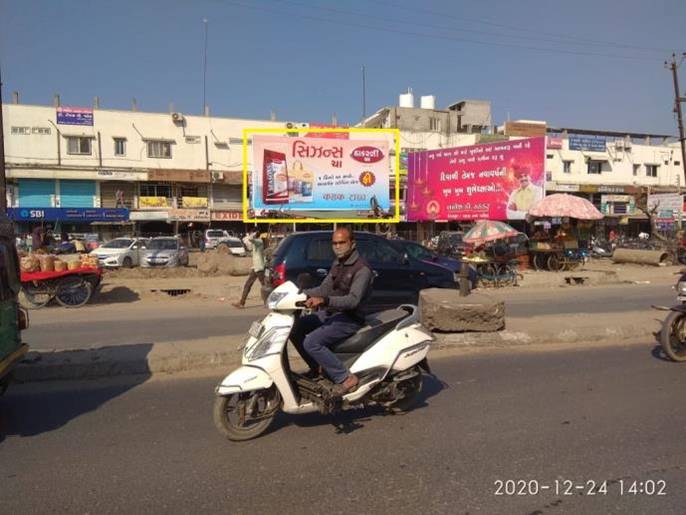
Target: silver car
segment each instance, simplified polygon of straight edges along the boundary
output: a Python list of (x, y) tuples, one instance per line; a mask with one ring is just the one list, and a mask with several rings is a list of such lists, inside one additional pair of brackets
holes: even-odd
[(140, 261), (140, 252), (146, 245), (146, 239), (138, 238), (129, 238), (123, 237), (111, 240), (103, 244), (96, 249), (90, 252), (90, 255), (97, 257), (101, 266), (108, 267), (120, 267), (129, 268), (138, 265)]
[(146, 240), (145, 249), (141, 251), (141, 267), (149, 268), (156, 267), (166, 267), (187, 266), (189, 261), (189, 256), (188, 251), (179, 238), (175, 237), (157, 237)]

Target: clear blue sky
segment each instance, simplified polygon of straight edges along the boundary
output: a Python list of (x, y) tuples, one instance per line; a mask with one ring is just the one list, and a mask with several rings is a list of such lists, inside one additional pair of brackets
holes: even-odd
[[(367, 113), (397, 102), (397, 95), (409, 87), (418, 95), (436, 94), (438, 108), (467, 97), (492, 101), (494, 123), (517, 118), (546, 120), (550, 125), (676, 134), (671, 73), (662, 64), (673, 52), (686, 52), (686, 0), (577, 0), (564, 2), (493, 0), (488, 2), (383, 0), (318, 1), (308, 0), (116, 0), (0, 0), (0, 49), (5, 101), (18, 89), (23, 103), (50, 104), (54, 93), (59, 92), (65, 105), (89, 106), (97, 94), (104, 108), (129, 108), (133, 96), (143, 111), (166, 111), (171, 101), (179, 112), (200, 113), (202, 102), (203, 17), (209, 20), (207, 99), (213, 115), (267, 119), (272, 108), (282, 120), (329, 121), (335, 111), (341, 123), (356, 123), (361, 117), (361, 65), (367, 69)], [(686, 87), (686, 61), (682, 68), (682, 94)]]

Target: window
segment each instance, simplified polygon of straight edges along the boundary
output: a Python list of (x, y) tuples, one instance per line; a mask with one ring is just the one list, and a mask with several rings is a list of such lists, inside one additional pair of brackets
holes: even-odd
[(658, 175), (658, 171), (659, 165), (650, 164), (646, 164), (646, 176), (649, 177), (657, 177)]
[(573, 161), (563, 161), (563, 173), (567, 174), (571, 174), (571, 168)]
[(440, 119), (431, 117), (429, 120), (430, 124), (430, 130), (433, 131), (439, 131), (441, 130), (441, 126)]
[(364, 258), (370, 262), (379, 263), (394, 263), (398, 264), (402, 262), (402, 255), (396, 250), (388, 244), (381, 241), (363, 239), (359, 239), (357, 242), (357, 248), (359, 252)]
[(639, 172), (640, 168), (640, 164), (634, 164), (633, 167), (633, 176), (637, 176)]
[(588, 160), (588, 164), (587, 173), (590, 174), (601, 174), (603, 161)]
[[(242, 145), (243, 143), (243, 139), (241, 138), (229, 138), (229, 145)], [(253, 144), (252, 143), (251, 139), (248, 139), (247, 144), (249, 145)]]
[(146, 197), (162, 197), (171, 198), (171, 184), (162, 184), (141, 182), (140, 185), (140, 195)]
[(552, 154), (547, 154), (546, 157), (546, 159), (553, 159), (554, 157), (554, 155)]
[(148, 141), (147, 144), (148, 158), (171, 158), (171, 142), (167, 141)]
[(84, 155), (91, 155), (91, 139), (86, 137), (67, 137), (67, 154)]
[(126, 146), (125, 148), (126, 143), (126, 139), (124, 138), (114, 138), (114, 155), (117, 156), (125, 156)]
[(332, 248), (331, 239), (315, 239), (310, 241), (306, 251), (306, 259), (309, 261), (324, 261), (328, 263), (332, 263), (335, 257)]
[(680, 162), (678, 161), (674, 161), (674, 165), (676, 166), (680, 166)]

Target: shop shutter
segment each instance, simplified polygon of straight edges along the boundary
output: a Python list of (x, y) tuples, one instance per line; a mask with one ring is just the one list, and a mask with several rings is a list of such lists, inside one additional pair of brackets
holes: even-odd
[(95, 181), (67, 180), (60, 180), (60, 207), (65, 208), (90, 207), (94, 207), (94, 197), (96, 193), (96, 185)]
[(122, 207), (116, 204), (116, 197), (117, 191), (122, 191), (123, 193), (124, 206), (129, 209), (132, 209), (134, 199), (136, 192), (136, 183), (132, 182), (116, 181), (102, 181), (100, 184), (101, 208), (111, 208)]
[(47, 208), (52, 207), (52, 198), (55, 193), (55, 180), (25, 179), (18, 179), (18, 185), (19, 207), (24, 207)]
[(241, 186), (233, 185), (228, 185), (214, 184), (212, 187), (213, 209), (218, 210), (242, 210), (242, 205)]

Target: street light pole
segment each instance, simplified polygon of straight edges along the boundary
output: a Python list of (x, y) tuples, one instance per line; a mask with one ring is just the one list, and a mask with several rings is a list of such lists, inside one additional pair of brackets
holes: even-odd
[(4, 130), (2, 110), (3, 103), (2, 100), (2, 82), (1, 69), (0, 72), (0, 209), (4, 215), (7, 207), (6, 194), (6, 179), (5, 162), (4, 139)]
[[(672, 60), (668, 67), (672, 72), (675, 97), (674, 111), (677, 116), (682, 159), (681, 163), (685, 178), (686, 178), (686, 148), (681, 103), (686, 101), (686, 98), (680, 96), (678, 77), (677, 73), (678, 65), (676, 59), (676, 55), (672, 53)], [(686, 54), (682, 54), (682, 58), (686, 56)]]
[(207, 57), (208, 28), (208, 21), (205, 17), (203, 20), (204, 26), (204, 40), (203, 63), (203, 91), (202, 114), (204, 117), (207, 113), (206, 90), (206, 79)]

